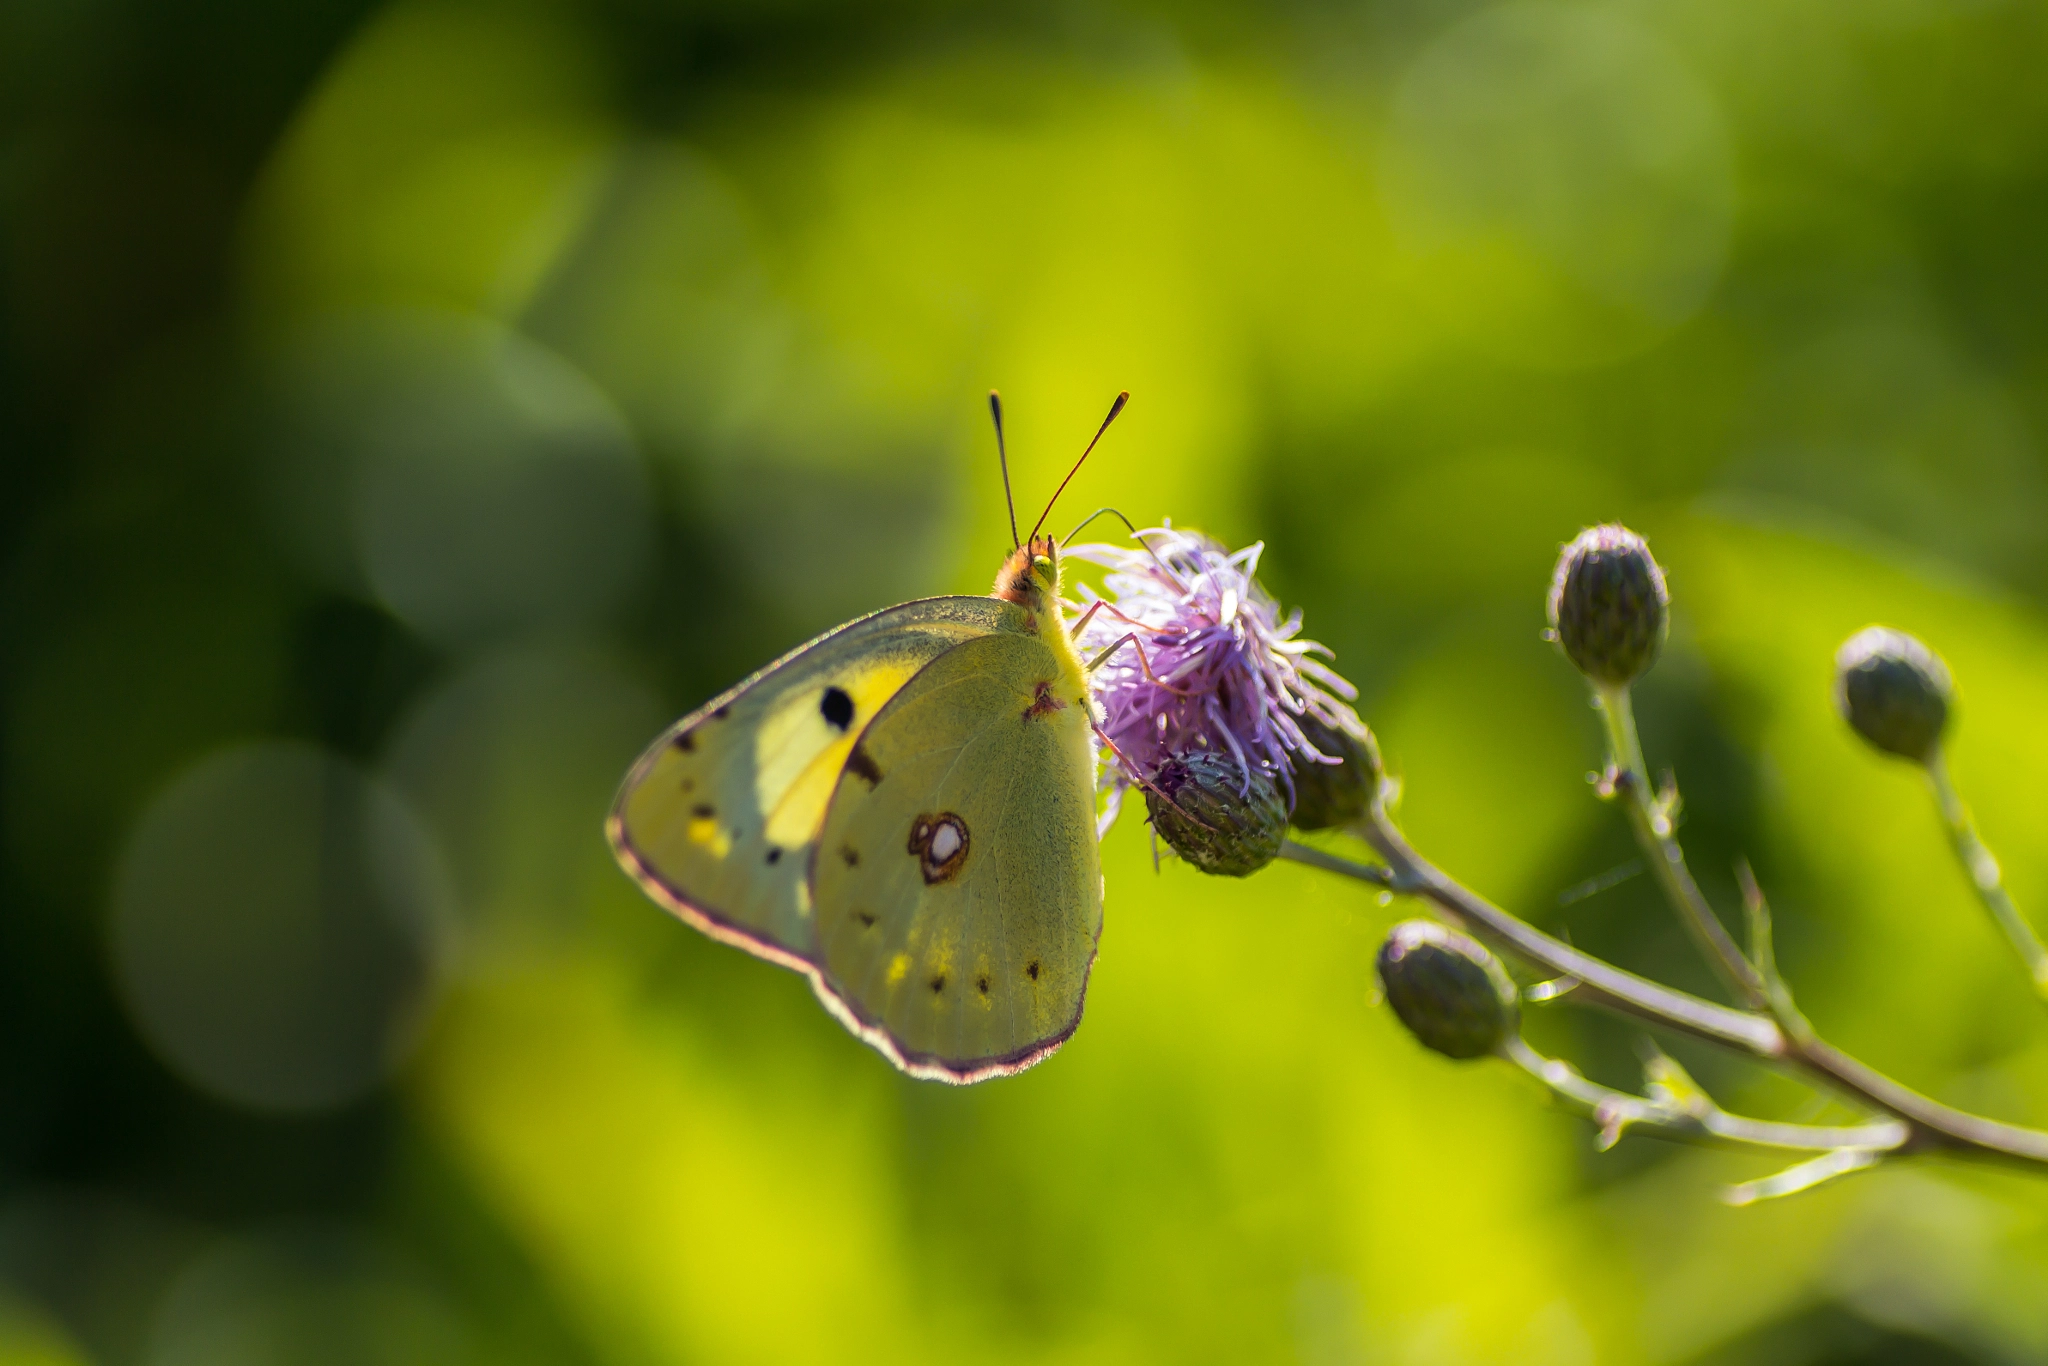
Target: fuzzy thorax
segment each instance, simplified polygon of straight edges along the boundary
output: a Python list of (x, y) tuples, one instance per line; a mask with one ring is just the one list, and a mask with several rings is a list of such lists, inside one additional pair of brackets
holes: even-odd
[(1014, 550), (1006, 559), (995, 580), (991, 596), (1019, 605), (1029, 614), (1031, 626), (1060, 664), (1060, 675), (1053, 688), (1062, 703), (1087, 707), (1089, 697), (1086, 674), (1059, 608), (1061, 593), (1061, 570), (1057, 545), (1051, 536), (1033, 537), (1027, 544)]

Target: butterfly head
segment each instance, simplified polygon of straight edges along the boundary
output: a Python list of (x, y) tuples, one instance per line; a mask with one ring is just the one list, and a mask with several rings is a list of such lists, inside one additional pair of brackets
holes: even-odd
[(1013, 551), (997, 575), (992, 596), (1018, 604), (1034, 612), (1041, 612), (1057, 600), (1060, 577), (1056, 542), (1051, 536), (1036, 537)]

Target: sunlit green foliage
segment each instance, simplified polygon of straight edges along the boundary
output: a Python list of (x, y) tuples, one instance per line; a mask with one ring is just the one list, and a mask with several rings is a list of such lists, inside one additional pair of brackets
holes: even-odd
[[(170, 1363), (1495, 1362), (1874, 1361), (2048, 1356), (2048, 1185), (1924, 1163), (1740, 1212), (1712, 1197), (1756, 1162), (1631, 1139), (1609, 1155), (1509, 1069), (1425, 1053), (1374, 999), (1373, 952), (1404, 908), (1287, 863), (1240, 882), (1162, 867), (1132, 813), (1105, 845), (1106, 925), (1083, 1028), (1043, 1067), (965, 1091), (902, 1080), (819, 1010), (801, 981), (673, 924), (611, 865), (599, 821), (626, 764), (663, 723), (818, 630), (905, 597), (985, 589), (1010, 535), (981, 394), (1003, 388), (1020, 505), (1035, 513), (1119, 388), (1133, 401), (1049, 525), (1058, 533), (1100, 504), (1267, 545), (1265, 578), (1361, 686), (1416, 847), (1488, 896), (1638, 971), (1715, 990), (1643, 878), (1617, 814), (1591, 798), (1599, 738), (1577, 677), (1541, 635), (1549, 567), (1581, 526), (1626, 519), (1670, 574), (1672, 634), (1636, 698), (1652, 768), (1677, 767), (1694, 866), (1728, 912), (1740, 856), (1772, 892), (1780, 965), (1825, 1033), (1915, 1087), (2007, 1119), (2048, 1126), (2048, 1031), (2024, 978), (1967, 894), (1915, 773), (1860, 746), (1829, 701), (1835, 647), (1873, 621), (1919, 635), (1956, 673), (1951, 760), (2020, 906), (2048, 926), (2048, 284), (2039, 247), (2048, 222), (2048, 11), (2014, 0), (1196, 5), (509, 3), (0, 5), (0, 213), (8, 268), (0, 374), (0, 702), (0, 1363)], [(1631, 1030), (1557, 1006), (1529, 1008), (1531, 1035), (1613, 1085), (1637, 1078)], [(1719, 1099), (1758, 1115), (1816, 1113), (1790, 1083), (1672, 1045)]]

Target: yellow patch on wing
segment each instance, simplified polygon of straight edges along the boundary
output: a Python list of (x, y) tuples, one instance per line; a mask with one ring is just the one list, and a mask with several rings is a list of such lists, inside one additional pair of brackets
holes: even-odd
[(898, 953), (891, 959), (887, 975), (889, 983), (893, 985), (901, 981), (907, 974), (910, 964), (910, 959), (908, 955), (903, 953)]
[[(893, 663), (872, 666), (781, 699), (763, 719), (755, 735), (755, 793), (758, 809), (764, 815), (766, 839), (779, 846), (793, 848), (810, 843), (820, 828), (835, 785), (859, 732), (916, 671), (912, 664)], [(827, 723), (820, 706), (827, 692), (836, 687), (852, 701), (852, 718), (843, 730)]]
[(691, 819), (686, 829), (686, 835), (691, 842), (707, 849), (714, 858), (723, 859), (729, 854), (731, 847), (730, 836), (713, 817), (698, 816)]

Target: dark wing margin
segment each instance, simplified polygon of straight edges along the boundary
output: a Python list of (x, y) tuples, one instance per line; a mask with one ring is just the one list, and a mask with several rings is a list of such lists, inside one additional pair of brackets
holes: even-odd
[[(652, 900), (707, 936), (793, 970), (811, 971), (809, 849), (800, 842), (775, 843), (757, 794), (762, 756), (759, 726), (814, 691), (824, 700), (823, 740), (839, 740), (828, 725), (855, 741), (886, 697), (874, 701), (865, 714), (851, 715), (852, 698), (826, 697), (838, 678), (865, 678), (880, 690), (899, 672), (906, 680), (932, 659), (968, 639), (1025, 629), (1021, 610), (993, 598), (961, 596), (918, 600), (855, 620), (796, 648), (675, 723), (647, 749), (626, 776), (605, 823), (607, 837), (620, 864)], [(814, 737), (796, 736), (788, 746), (800, 771), (807, 756), (828, 768), (832, 758)]]

